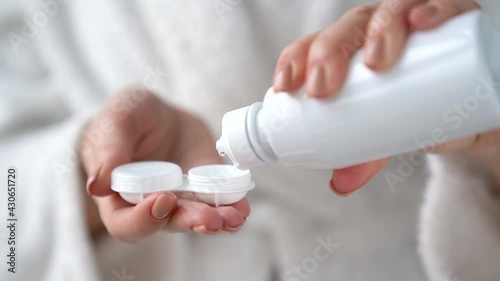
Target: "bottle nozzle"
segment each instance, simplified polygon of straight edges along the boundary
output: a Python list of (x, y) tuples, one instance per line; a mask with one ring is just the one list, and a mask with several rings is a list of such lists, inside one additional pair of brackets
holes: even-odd
[(226, 155), (225, 149), (225, 145), (224, 145), (222, 140), (220, 138), (216, 143), (216, 148), (218, 152), (218, 153), (221, 157), (225, 157)]
[(253, 105), (231, 111), (225, 114), (222, 121), (222, 134), (220, 138), (216, 143), (216, 148), (220, 156), (228, 156), (234, 165), (240, 169), (250, 169), (263, 163), (263, 161), (258, 157), (250, 140), (253, 136), (249, 136), (247, 128), (248, 123), (254, 122), (256, 110), (261, 107), (261, 103), (256, 103)]

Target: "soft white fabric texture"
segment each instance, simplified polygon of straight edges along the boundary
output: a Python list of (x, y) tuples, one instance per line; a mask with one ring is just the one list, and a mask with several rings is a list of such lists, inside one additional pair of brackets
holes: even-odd
[(500, 197), (485, 173), (476, 167), (461, 154), (452, 154), (444, 157), (428, 156), (432, 173), (426, 191), (424, 203), (421, 214), (420, 241), (419, 249), (423, 258), (423, 263), (432, 280), (500, 280), (500, 262), (499, 258), (500, 248)]
[[(417, 254), (418, 213), (425, 179), (421, 164), (394, 190), (390, 188), (382, 173), (364, 188), (347, 198), (336, 198), (328, 189), (329, 171), (308, 171), (289, 169), (276, 165), (255, 169), (253, 173), (258, 186), (249, 196), (253, 212), (239, 234), (204, 237), (193, 234), (180, 235), (160, 234), (135, 245), (127, 245), (105, 237), (93, 245), (87, 233), (83, 207), (84, 188), (76, 153), (77, 142), (82, 128), (109, 95), (126, 85), (145, 83), (166, 101), (177, 105), (203, 118), (215, 134), (219, 132), (222, 115), (229, 110), (260, 100), (271, 83), (273, 68), (281, 49), (291, 42), (335, 21), (348, 9), (365, 1), (290, 0), (268, 1), (232, 1), (226, 0), (194, 1), (156, 1), (60, 0), (57, 6), (54, 1), (9, 1), (0, 2), (0, 170), (12, 165), (19, 168), (18, 218), (18, 273), (13, 275), (0, 268), (0, 280), (205, 280), (427, 280)], [(472, 173), (463, 159), (435, 156), (431, 162), (431, 178), (420, 220), (420, 250), (428, 276), (433, 281), (499, 280), (500, 238), (498, 202), (487, 196), (488, 187), (480, 173)], [(26, 20), (40, 24), (16, 47), (9, 41), (9, 31), (21, 35)], [(408, 156), (401, 156), (390, 163), (385, 170), (395, 173)], [(321, 249), (325, 261), (314, 258), (315, 250), (328, 241), (334, 242), (335, 248)], [(488, 12), (498, 15), (499, 4), (493, 0), (485, 4)], [(0, 216), (5, 217), (5, 194), (2, 190)], [(5, 228), (1, 229), (1, 247), (4, 251)], [(45, 23), (39, 17), (44, 12), (49, 14)], [(291, 273), (299, 266), (303, 275)]]

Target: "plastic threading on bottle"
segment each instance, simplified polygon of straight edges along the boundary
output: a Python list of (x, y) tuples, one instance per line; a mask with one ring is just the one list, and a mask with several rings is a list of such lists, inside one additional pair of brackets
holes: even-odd
[[(257, 127), (257, 113), (263, 108), (263, 103), (257, 102), (250, 106), (247, 113), (245, 122), (246, 124), (246, 131), (250, 146), (253, 150), (257, 158), (261, 160), (264, 163), (269, 163), (277, 161), (277, 158), (272, 156), (272, 153), (269, 153), (260, 141), (259, 136), (259, 131)], [(274, 95), (275, 94), (272, 87), (269, 91), (273, 91)]]
[(195, 198), (205, 203), (218, 206), (233, 204), (244, 198), (247, 192), (254, 188), (255, 184), (251, 179), (251, 173), (247, 170), (240, 170), (231, 165), (206, 165), (193, 168), (189, 171), (187, 175), (183, 175), (180, 167), (174, 163), (157, 161), (149, 161), (145, 162), (138, 162), (126, 164), (116, 168), (112, 173), (112, 184), (111, 186), (114, 191), (119, 192), (123, 199), (131, 203), (136, 204), (143, 200), (148, 195), (155, 192), (167, 191), (178, 192), (185, 191), (193, 193)]

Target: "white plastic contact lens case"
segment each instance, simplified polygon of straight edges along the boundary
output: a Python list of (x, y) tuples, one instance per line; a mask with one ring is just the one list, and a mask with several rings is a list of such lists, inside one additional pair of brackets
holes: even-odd
[(167, 191), (176, 192), (192, 192), (197, 199), (205, 203), (218, 206), (232, 204), (237, 202), (244, 198), (248, 191), (254, 188), (256, 184), (252, 181), (250, 171), (246, 170), (241, 170), (232, 165), (208, 165), (200, 166), (190, 169), (187, 175), (183, 175), (182, 170), (179, 166), (173, 163), (161, 161), (146, 161), (130, 163), (120, 166), (114, 169), (112, 173), (111, 186), (112, 190), (118, 192), (124, 200), (133, 204), (137, 204), (150, 194), (157, 192)]

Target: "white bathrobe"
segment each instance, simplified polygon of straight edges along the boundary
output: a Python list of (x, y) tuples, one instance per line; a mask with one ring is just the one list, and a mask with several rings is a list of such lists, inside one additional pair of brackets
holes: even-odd
[[(152, 89), (165, 100), (203, 118), (216, 136), (220, 131), (221, 116), (227, 111), (261, 100), (271, 81), (275, 63), (282, 48), (295, 40), (335, 21), (347, 10), (364, 1), (286, 0), (208, 0), (171, 1), (49, 0), (31, 1), (1, 0), (0, 5), (0, 174), (0, 219), (0, 280), (42, 280), (46, 281), (89, 280), (253, 280), (415, 280), (452, 281), (500, 280), (500, 202), (491, 196), (486, 181), (459, 155), (428, 157), (428, 173), (424, 163), (410, 164), (402, 182), (390, 186), (383, 173), (397, 173), (400, 165), (408, 165), (409, 155), (394, 158), (386, 169), (361, 190), (346, 198), (338, 198), (329, 192), (328, 181), (331, 172), (290, 169), (277, 165), (254, 169), (253, 175), (258, 187), (248, 196), (253, 212), (238, 234), (206, 237), (195, 234), (159, 234), (136, 245), (124, 244), (106, 236), (93, 243), (89, 236), (84, 212), (84, 180), (78, 160), (76, 145), (82, 129), (109, 96), (126, 85), (141, 84)], [(6, 214), (6, 173), (10, 165), (18, 168), (16, 274), (8, 272)], [(498, 18), (499, 1), (482, 2), (485, 10)]]

